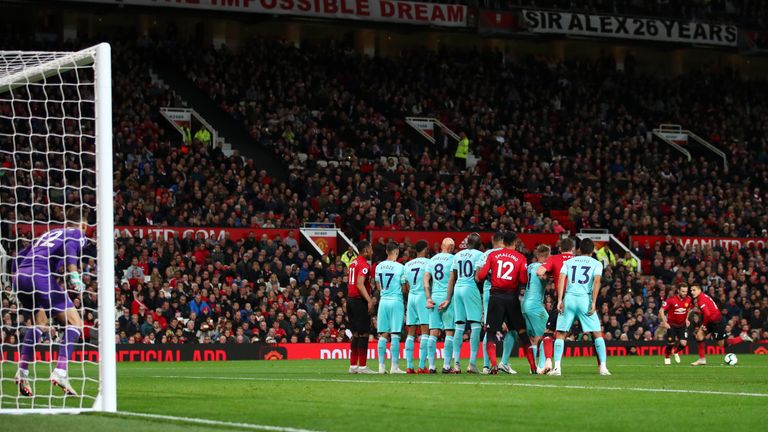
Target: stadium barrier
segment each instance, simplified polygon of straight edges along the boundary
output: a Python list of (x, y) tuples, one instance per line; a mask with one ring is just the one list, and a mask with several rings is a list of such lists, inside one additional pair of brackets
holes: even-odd
[[(280, 345), (258, 344), (152, 344), (116, 344), (116, 358), (118, 362), (154, 362), (264, 360), (324, 360), (349, 359), (350, 352), (348, 343), (301, 343)], [(666, 343), (659, 341), (634, 343), (610, 341), (606, 343), (608, 355), (613, 357), (630, 356), (662, 356)], [(570, 357), (594, 356), (594, 348), (591, 342), (567, 342), (563, 356)], [(732, 352), (739, 354), (749, 354), (768, 355), (768, 339), (759, 342), (743, 343), (733, 346)], [(76, 349), (72, 356), (72, 361), (84, 361), (97, 362), (99, 358), (98, 351), (93, 349)], [(0, 363), (7, 361), (19, 362), (19, 357), (16, 346), (1, 346), (0, 351)], [(49, 362), (56, 361), (58, 347), (55, 343), (50, 349), (38, 350), (36, 354), (36, 361)], [(377, 356), (377, 342), (370, 342), (367, 357), (374, 360)], [(724, 354), (724, 349), (710, 344), (707, 348), (707, 354), (713, 355)], [(465, 342), (461, 354), (462, 359), (469, 358), (469, 344)], [(443, 343), (437, 343), (437, 358), (443, 358)], [(695, 342), (692, 342), (684, 354), (695, 353)], [(524, 357), (523, 349), (517, 348), (513, 351), (520, 357)], [(401, 358), (404, 358), (404, 344), (402, 344)], [(417, 342), (414, 351), (418, 353), (419, 346)], [(389, 349), (386, 358), (391, 358)]]

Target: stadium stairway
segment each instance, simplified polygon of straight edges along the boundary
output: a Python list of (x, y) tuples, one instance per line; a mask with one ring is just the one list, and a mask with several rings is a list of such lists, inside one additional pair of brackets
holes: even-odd
[(233, 149), (239, 151), (240, 155), (253, 159), (256, 167), (265, 170), (272, 178), (281, 179), (286, 179), (288, 175), (288, 167), (268, 149), (262, 146), (249, 135), (246, 129), (227, 113), (222, 110), (203, 92), (199, 89), (178, 70), (172, 65), (168, 64), (161, 60), (156, 60), (153, 70), (171, 88), (193, 109), (209, 122), (222, 136), (226, 136)]

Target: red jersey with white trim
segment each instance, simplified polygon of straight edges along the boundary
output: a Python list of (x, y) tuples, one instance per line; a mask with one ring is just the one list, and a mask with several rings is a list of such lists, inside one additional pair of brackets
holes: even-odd
[(371, 266), (363, 256), (359, 256), (349, 263), (348, 280), (348, 298), (360, 298), (361, 295), (357, 287), (358, 279), (361, 275), (365, 276), (364, 287), (369, 295), (371, 291), (371, 282), (373, 275)]
[(703, 325), (711, 323), (717, 323), (722, 319), (722, 315), (719, 309), (712, 298), (708, 295), (702, 292), (696, 299), (696, 303), (698, 307), (702, 313), (703, 317)]
[(681, 299), (679, 295), (674, 295), (664, 300), (662, 304), (662, 309), (667, 311), (667, 319), (670, 325), (674, 327), (684, 327), (690, 311), (692, 309), (693, 303), (692, 299), (688, 295)]
[[(557, 290), (557, 285), (562, 267), (563, 267), (565, 262), (574, 257), (573, 253), (560, 253), (562, 254), (553, 255), (548, 258), (542, 266), (548, 273), (554, 277), (555, 285), (555, 290)], [(567, 287), (568, 283), (568, 279), (566, 275), (563, 292), (564, 292)]]
[(478, 278), (484, 281), (490, 272), (490, 280), (492, 289), (515, 292), (518, 291), (520, 285), (524, 285), (528, 282), (527, 271), (527, 262), (526, 257), (514, 250), (505, 248), (493, 251), (488, 256), (484, 265), (478, 272)]

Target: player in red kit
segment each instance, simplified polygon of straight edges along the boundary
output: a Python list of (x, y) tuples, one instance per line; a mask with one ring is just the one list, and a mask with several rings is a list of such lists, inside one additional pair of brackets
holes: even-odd
[[(555, 285), (555, 292), (557, 292), (560, 272), (565, 262), (574, 257), (575, 242), (571, 237), (567, 237), (560, 240), (559, 244), (560, 254), (550, 256), (543, 265), (538, 268), (536, 273), (540, 278), (545, 279), (549, 276), (553, 276)], [(549, 318), (546, 325), (544, 336), (542, 340), (543, 349), (546, 360), (543, 368), (537, 372), (545, 374), (552, 369), (552, 364), (554, 337), (558, 315), (557, 309), (554, 306), (549, 313)], [(567, 277), (565, 283), (567, 287)]]
[(680, 364), (680, 358), (678, 352), (683, 351), (687, 345), (688, 331), (690, 327), (689, 314), (693, 306), (693, 301), (688, 295), (688, 287), (682, 284), (678, 289), (676, 295), (670, 295), (663, 301), (659, 316), (660, 316), (662, 327), (667, 329), (666, 336), (667, 345), (665, 349), (665, 354), (664, 365), (671, 365), (670, 355), (674, 355), (675, 362)]
[(711, 335), (720, 347), (726, 347), (726, 342), (729, 346), (743, 341), (740, 337), (735, 337), (729, 338), (725, 328), (725, 322), (719, 309), (713, 299), (708, 295), (703, 292), (700, 286), (694, 285), (690, 290), (696, 305), (702, 314), (702, 318), (694, 333), (697, 340), (699, 359), (690, 364), (694, 366), (706, 365), (706, 344), (705, 339), (707, 335)]
[(496, 342), (502, 339), (502, 328), (505, 323), (510, 331), (514, 328), (518, 333), (521, 345), (525, 347), (532, 374), (536, 372), (535, 364), (529, 338), (527, 334), (525, 320), (522, 313), (519, 295), (519, 288), (527, 283), (527, 261), (525, 257), (515, 250), (516, 235), (511, 232), (504, 232), (503, 241), (504, 248), (491, 252), (482, 268), (478, 270), (475, 277), (477, 282), (482, 282), (490, 276), (491, 288), (486, 323), (486, 331), (488, 335), (486, 346), (491, 363), (491, 374), (498, 373), (496, 350)]
[(348, 291), (347, 312), (349, 317), (350, 327), (353, 334), (350, 342), (351, 352), (349, 373), (368, 374), (377, 373), (366, 367), (368, 346), (368, 341), (371, 325), (371, 317), (374, 306), (370, 294), (373, 271), (369, 261), (372, 256), (373, 250), (370, 242), (363, 240), (357, 244), (359, 256), (349, 264), (348, 273)]

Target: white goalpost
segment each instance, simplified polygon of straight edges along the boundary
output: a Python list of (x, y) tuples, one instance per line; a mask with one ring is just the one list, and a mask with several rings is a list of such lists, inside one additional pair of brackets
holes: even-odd
[[(117, 410), (116, 395), (114, 279), (111, 59), (110, 45), (103, 43), (77, 52), (0, 51), (0, 332), (0, 414), (46, 413), (113, 412)], [(89, 218), (77, 261), (84, 289), (73, 289), (68, 269), (46, 269), (47, 277), (57, 282), (85, 323), (73, 348), (68, 318), (63, 323), (51, 316), (61, 316), (58, 309), (44, 307), (46, 294), (33, 283), (35, 295), (20, 291), (14, 278), (20, 254), (37, 263), (36, 251), (41, 243), (40, 237), (48, 231), (71, 225), (66, 209), (73, 208)], [(54, 367), (60, 368), (63, 359), (74, 394), (68, 394), (52, 382)], [(17, 379), (23, 368), (26, 375), (33, 396), (23, 396)], [(33, 322), (32, 317), (39, 309), (46, 312), (48, 323)], [(34, 345), (34, 357), (20, 354), (25, 346), (27, 354)], [(33, 265), (33, 279), (41, 272)], [(68, 262), (66, 253), (59, 261)]]

